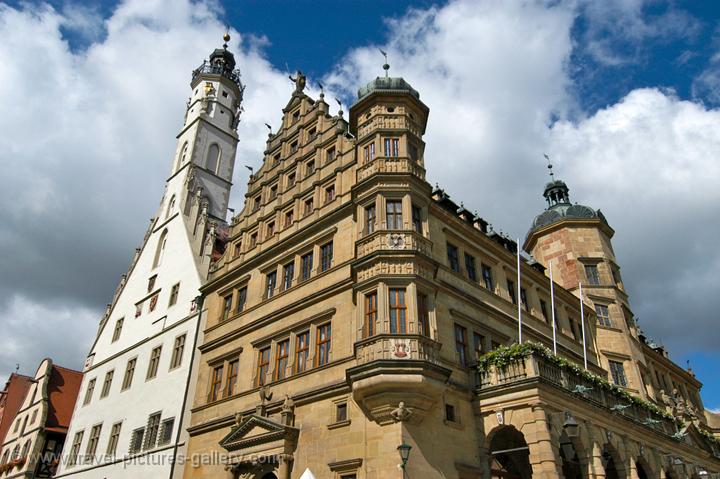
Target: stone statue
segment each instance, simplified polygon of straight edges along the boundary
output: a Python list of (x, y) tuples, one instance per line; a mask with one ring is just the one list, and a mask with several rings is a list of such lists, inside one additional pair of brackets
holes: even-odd
[(285, 397), (282, 408), (282, 412), (293, 412), (295, 406), (294, 402), (289, 395), (286, 394)]
[(306, 85), (306, 77), (301, 70), (298, 70), (295, 78), (292, 77), (292, 75), (289, 75), (289, 79), (295, 83), (295, 93), (302, 93)]
[(393, 419), (397, 422), (403, 422), (409, 419), (413, 413), (412, 409), (406, 407), (404, 401), (400, 401), (397, 408), (393, 410), (390, 414)]
[(262, 405), (265, 405), (268, 401), (272, 400), (273, 393), (271, 392), (270, 391), (268, 386), (262, 386), (259, 391), (260, 400)]
[(238, 412), (239, 413), (236, 413), (234, 418), (235, 422), (235, 425), (238, 426), (240, 425), (243, 419), (243, 414)]

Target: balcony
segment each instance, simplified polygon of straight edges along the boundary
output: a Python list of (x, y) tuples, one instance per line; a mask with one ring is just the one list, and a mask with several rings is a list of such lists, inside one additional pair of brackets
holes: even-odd
[(386, 231), (377, 231), (361, 239), (356, 242), (356, 258), (359, 259), (378, 251), (400, 251), (415, 252), (430, 256), (432, 251), (432, 242), (421, 235), (413, 231)]
[(386, 130), (407, 130), (419, 137), (422, 135), (419, 127), (415, 121), (411, 120), (405, 116), (395, 115), (377, 115), (373, 117), (368, 121), (363, 123), (358, 126), (358, 138), (361, 138), (376, 131), (381, 129)]
[(393, 413), (402, 401), (411, 413), (409, 420), (419, 424), (441, 398), (451, 371), (438, 364), (441, 344), (425, 336), (409, 334), (405, 335), (381, 334), (360, 341), (355, 344), (356, 365), (346, 371), (347, 380), (352, 386), (353, 398), (369, 418), (380, 424), (388, 424), (394, 422)]
[(514, 390), (522, 386), (536, 387), (541, 383), (557, 388), (574, 397), (618, 415), (636, 423), (671, 437), (677, 433), (678, 429), (674, 419), (650, 403), (631, 395), (597, 375), (591, 373), (553, 354), (542, 346), (531, 343), (526, 343), (520, 346), (515, 345), (495, 351), (479, 359), (476, 391), (480, 396), (495, 397), (502, 395), (504, 390)]
[(407, 173), (412, 174), (424, 180), (425, 178), (425, 169), (416, 162), (404, 157), (376, 157), (375, 159), (359, 167), (356, 173), (356, 178), (358, 183), (367, 178), (377, 173)]

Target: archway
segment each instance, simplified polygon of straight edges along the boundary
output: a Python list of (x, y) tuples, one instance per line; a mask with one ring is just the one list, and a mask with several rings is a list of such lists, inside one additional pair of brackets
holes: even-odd
[(512, 426), (502, 426), (491, 433), (490, 444), (489, 446), (491, 478), (516, 479), (528, 479), (532, 478), (532, 467), (529, 460), (529, 448), (523, 434)]
[(605, 479), (625, 479), (626, 476), (624, 468), (622, 466), (623, 463), (614, 447), (610, 444), (606, 444), (603, 448), (602, 455), (602, 464), (605, 471)]
[(565, 479), (583, 479), (582, 467), (578, 453), (573, 443), (565, 431), (564, 430), (560, 436), (560, 455), (562, 462), (562, 471)]
[(636, 469), (638, 478), (641, 479), (650, 479), (651, 476), (650, 471), (645, 465), (643, 465), (644, 461), (641, 459), (637, 459), (635, 462)]

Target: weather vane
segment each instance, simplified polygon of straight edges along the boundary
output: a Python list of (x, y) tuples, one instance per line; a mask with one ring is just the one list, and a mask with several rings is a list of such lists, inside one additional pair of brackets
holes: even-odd
[(390, 66), (388, 63), (387, 57), (387, 53), (381, 49), (379, 49), (380, 53), (384, 56), (385, 60), (385, 64), (384, 62), (383, 68), (385, 71), (385, 76), (387, 79), (388, 75), (388, 72), (390, 68)]
[(543, 155), (548, 162), (548, 166), (547, 166), (549, 170), (549, 174), (551, 178), (551, 180), (554, 180), (554, 176), (553, 169), (552, 171), (553, 166), (550, 162), (550, 158), (549, 155), (544, 153)]

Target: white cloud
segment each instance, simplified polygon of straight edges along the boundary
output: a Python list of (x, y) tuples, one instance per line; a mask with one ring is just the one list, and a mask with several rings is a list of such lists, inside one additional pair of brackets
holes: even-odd
[[(712, 349), (720, 335), (708, 322), (718, 308), (716, 274), (720, 261), (712, 248), (717, 239), (718, 167), (712, 156), (720, 147), (718, 112), (675, 97), (672, 92), (650, 89), (633, 91), (620, 102), (583, 119), (574, 101), (569, 71), (575, 44), (570, 35), (579, 10), (573, 2), (456, 1), (442, 8), (415, 10), (388, 23), (391, 74), (406, 77), (431, 109), (426, 154), (429, 182), (439, 181), (453, 197), (514, 236), (523, 236), (533, 216), (544, 208), (541, 192), (546, 170), (542, 152), (552, 153), (559, 175), (569, 182), (574, 200), (602, 209), (617, 231), (615, 246), (634, 308), (647, 332), (679, 347)], [(23, 11), (0, 5), (0, 132), (0, 161), (5, 181), (0, 192), (0, 248), (11, 253), (0, 258), (0, 325), (6, 351), (35, 351), (34, 363), (44, 354), (73, 361), (51, 332), (66, 322), (77, 328), (77, 363), (68, 365), (78, 367), (96, 328), (103, 304), (111, 295), (159, 200), (182, 118), (191, 70), (217, 45), (224, 28), (215, 3), (128, 0), (101, 24), (104, 35), (94, 32), (87, 49), (71, 52), (60, 30), (83, 22), (46, 7)], [(260, 49), (266, 40), (233, 34), (233, 45), (247, 89), (231, 206), (241, 206), (248, 165), (258, 166), (265, 144), (265, 122), (276, 125), (292, 88), (284, 74), (273, 69)], [(353, 49), (322, 82), (350, 97), (358, 86), (382, 73), (382, 58), (374, 45)], [(31, 338), (20, 324), (27, 309), (34, 318), (55, 316), (49, 326)], [(14, 368), (15, 358), (0, 355), (0, 376)], [(98, 20), (85, 11), (87, 21), (96, 29)]]

